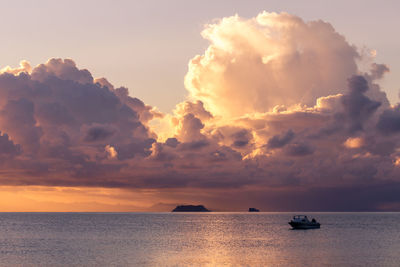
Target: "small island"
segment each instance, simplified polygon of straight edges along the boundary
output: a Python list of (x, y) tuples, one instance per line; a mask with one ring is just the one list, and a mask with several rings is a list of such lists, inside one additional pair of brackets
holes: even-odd
[(259, 212), (259, 209), (253, 208), (249, 208), (249, 210), (247, 211), (252, 212)]
[(208, 212), (211, 210), (209, 210), (202, 205), (179, 205), (171, 212)]

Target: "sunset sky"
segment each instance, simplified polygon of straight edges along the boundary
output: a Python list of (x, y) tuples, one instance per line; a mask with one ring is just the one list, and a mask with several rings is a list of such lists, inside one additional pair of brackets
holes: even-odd
[(400, 79), (400, 39), (396, 29), (400, 24), (399, 1), (172, 1), (3, 1), (0, 13), (2, 19), (0, 52), (0, 211), (167, 211), (179, 204), (202, 204), (215, 211), (241, 211), (253, 206), (265, 211), (400, 211), (400, 108), (399, 101)]

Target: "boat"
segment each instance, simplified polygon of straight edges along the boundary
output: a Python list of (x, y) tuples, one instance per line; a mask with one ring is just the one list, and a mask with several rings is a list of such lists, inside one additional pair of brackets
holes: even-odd
[(320, 223), (317, 222), (314, 218), (310, 221), (307, 217), (306, 215), (295, 215), (291, 221), (287, 223), (292, 226), (293, 229), (315, 229), (320, 228)]

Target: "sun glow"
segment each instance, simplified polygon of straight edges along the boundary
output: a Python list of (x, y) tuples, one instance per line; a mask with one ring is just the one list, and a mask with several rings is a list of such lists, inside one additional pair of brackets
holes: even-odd
[(106, 188), (70, 187), (33, 186), (32, 186), (0, 186), (0, 211), (5, 212), (71, 212), (86, 211), (90, 212), (111, 211), (138, 211), (149, 210), (149, 206), (157, 201), (154, 197), (155, 192), (135, 190), (137, 191), (112, 188)]

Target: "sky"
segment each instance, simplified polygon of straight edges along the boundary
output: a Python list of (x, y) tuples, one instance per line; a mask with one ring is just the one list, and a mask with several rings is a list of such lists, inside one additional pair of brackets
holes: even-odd
[(1, 17), (6, 24), (0, 30), (1, 35), (5, 36), (0, 45), (1, 66), (17, 66), (21, 60), (27, 60), (35, 65), (45, 62), (50, 58), (72, 58), (83, 68), (89, 69), (95, 77), (107, 77), (114, 85), (127, 87), (133, 95), (164, 112), (169, 112), (188, 95), (183, 84), (183, 78), (187, 71), (188, 62), (194, 55), (201, 54), (209, 44), (199, 35), (205, 25), (216, 19), (236, 14), (249, 19), (262, 11), (275, 12), (285, 11), (307, 20), (323, 20), (332, 24), (338, 32), (344, 35), (351, 44), (377, 51), (376, 61), (387, 64), (391, 70), (381, 83), (391, 102), (397, 103), (400, 86), (400, 76), (395, 74), (400, 72), (400, 56), (397, 50), (400, 44), (400, 39), (394, 31), (395, 25), (399, 25), (398, 11), (400, 7), (399, 1), (374, 1), (366, 0), (344, 1), (224, 1), (186, 1), (182, 0), (160, 1), (61, 1), (2, 1)]
[(399, 38), (394, 29), (400, 22), (396, 12), (400, 7), (396, 1), (174, 1), (3, 1), (0, 13), (2, 20), (0, 50), (0, 205), (0, 211), (167, 211), (179, 204), (203, 204), (214, 211), (247, 210), (251, 205), (266, 211), (382, 211), (400, 210), (400, 111), (399, 100), (400, 78)]

